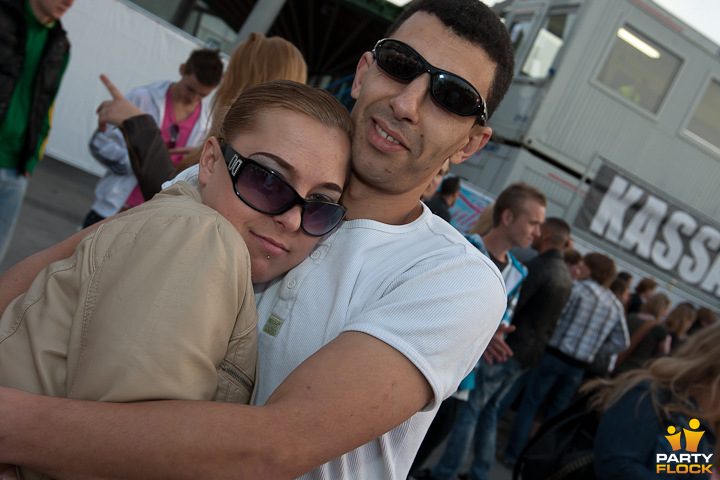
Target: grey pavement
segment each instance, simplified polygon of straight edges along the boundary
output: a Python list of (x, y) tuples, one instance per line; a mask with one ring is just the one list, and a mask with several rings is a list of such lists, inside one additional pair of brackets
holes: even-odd
[(15, 231), (6, 255), (0, 264), (0, 272), (4, 272), (9, 267), (26, 257), (54, 244), (78, 231), (86, 214), (94, 201), (94, 189), (98, 177), (52, 158), (45, 157), (38, 165), (30, 179), (26, 195)]

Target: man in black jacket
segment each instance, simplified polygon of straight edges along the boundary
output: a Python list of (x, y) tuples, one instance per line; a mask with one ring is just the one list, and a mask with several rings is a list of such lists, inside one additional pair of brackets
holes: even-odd
[(69, 58), (70, 45), (59, 20), (72, 4), (74, 0), (0, 0), (0, 115), (0, 262), (4, 256), (11, 238), (25, 193), (28, 179), (42, 155), (45, 141), (50, 129), (52, 106)]
[[(520, 364), (522, 379), (519, 375), (517, 381), (522, 381), (525, 373), (537, 365), (554, 331), (557, 322), (572, 291), (573, 281), (564, 259), (563, 249), (569, 239), (570, 229), (566, 222), (559, 218), (551, 217), (546, 219), (541, 229), (541, 236), (537, 238), (533, 245), (539, 255), (527, 263), (528, 273), (522, 288), (513, 320), (516, 330), (507, 337), (506, 342), (513, 351), (513, 360)], [(508, 463), (514, 463), (514, 459), (505, 457)], [(513, 399), (505, 399), (503, 403), (507, 405)], [(509, 392), (518, 393), (516, 387)]]
[(448, 222), (451, 221), (450, 207), (454, 206), (460, 194), (460, 179), (457, 177), (449, 177), (444, 179), (438, 192), (430, 199), (423, 201), (433, 213), (439, 216)]

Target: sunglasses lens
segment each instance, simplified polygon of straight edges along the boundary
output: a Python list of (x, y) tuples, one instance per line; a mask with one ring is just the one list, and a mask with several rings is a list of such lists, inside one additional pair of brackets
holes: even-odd
[(471, 87), (463, 80), (457, 77), (451, 75), (440, 73), (435, 76), (432, 83), (432, 93), (437, 102), (452, 112), (461, 115), (469, 115), (474, 113), (481, 104), (481, 99)]
[(402, 43), (391, 41), (384, 41), (376, 50), (376, 58), (379, 66), (389, 74), (403, 80), (410, 80), (425, 72), (425, 68), (418, 57)]
[(343, 218), (345, 214), (345, 209), (339, 205), (330, 203), (312, 201), (305, 204), (302, 221), (302, 228), (308, 235), (315, 236), (320, 236), (324, 235), (333, 229)]
[(280, 213), (294, 204), (295, 196), (295, 192), (285, 183), (279, 178), (268, 171), (255, 164), (246, 164), (242, 169), (240, 174), (237, 179), (236, 184), (237, 191), (241, 193), (245, 201), (249, 203), (255, 208), (266, 213)]

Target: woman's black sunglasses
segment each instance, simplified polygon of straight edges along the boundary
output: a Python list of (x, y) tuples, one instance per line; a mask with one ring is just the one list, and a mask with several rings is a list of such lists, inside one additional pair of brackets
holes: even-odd
[(451, 112), (461, 116), (467, 116), (478, 115), (481, 125), (484, 125), (487, 119), (487, 110), (485, 101), (477, 90), (466, 80), (450, 72), (434, 67), (409, 45), (397, 40), (386, 38), (378, 41), (373, 49), (373, 53), (379, 67), (390, 75), (402, 81), (410, 81), (427, 72), (430, 76), (430, 91), (433, 98), (443, 107)]
[(310, 236), (317, 237), (325, 235), (338, 225), (345, 215), (346, 209), (340, 204), (316, 200), (304, 200), (291, 185), (274, 171), (248, 158), (244, 157), (237, 152), (224, 140), (220, 140), (221, 149), (231, 176), (236, 195), (248, 206), (259, 212), (271, 215), (278, 215), (287, 211), (296, 205), (300, 205), (302, 210), (301, 219), (301, 229)]

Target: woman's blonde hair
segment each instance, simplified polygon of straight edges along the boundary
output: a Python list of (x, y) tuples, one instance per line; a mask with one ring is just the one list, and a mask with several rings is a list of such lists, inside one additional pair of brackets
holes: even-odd
[(686, 303), (682, 303), (676, 307), (669, 313), (664, 322), (667, 329), (678, 337), (682, 338), (695, 320), (696, 315), (696, 311), (693, 306)]
[[(649, 383), (649, 391), (654, 409), (659, 418), (666, 419), (675, 413), (691, 416), (700, 416), (713, 425), (717, 425), (720, 420), (720, 361), (718, 361), (718, 345), (720, 345), (720, 324), (715, 324), (702, 330), (701, 334), (692, 334), (678, 349), (672, 356), (658, 358), (646, 368), (633, 370), (620, 375), (612, 380), (601, 379), (590, 381), (581, 388), (582, 393), (592, 392), (589, 404), (590, 408), (603, 412), (638, 384)], [(691, 398), (696, 395), (706, 395), (713, 400), (712, 407), (700, 413)], [(669, 392), (669, 401), (662, 401), (663, 392)]]
[(281, 109), (297, 112), (312, 118), (327, 127), (341, 129), (351, 141), (353, 134), (353, 124), (348, 111), (342, 104), (327, 91), (296, 82), (285, 80), (275, 80), (248, 88), (233, 102), (218, 130), (219, 138), (231, 141), (239, 134), (253, 131), (257, 125), (259, 116), (268, 110)]
[(472, 227), (468, 232), (470, 234), (476, 233), (481, 236), (483, 236), (491, 230), (493, 225), (494, 207), (494, 202), (486, 206), (478, 219)]
[(666, 295), (662, 293), (656, 293), (646, 300), (642, 305), (640, 309), (640, 312), (649, 314), (655, 317), (657, 320), (661, 320), (661, 316), (665, 313), (671, 302), (670, 298)]
[[(307, 65), (301, 52), (290, 42), (280, 37), (266, 37), (260, 33), (251, 33), (246, 41), (237, 46), (231, 56), (222, 80), (216, 90), (211, 105), (211, 125), (208, 136), (219, 136), (222, 123), (230, 107), (242, 92), (249, 88), (259, 84), (278, 79), (288, 80), (300, 83), (306, 83), (307, 77)], [(189, 153), (178, 166), (176, 170), (181, 171), (199, 162), (202, 145)]]

